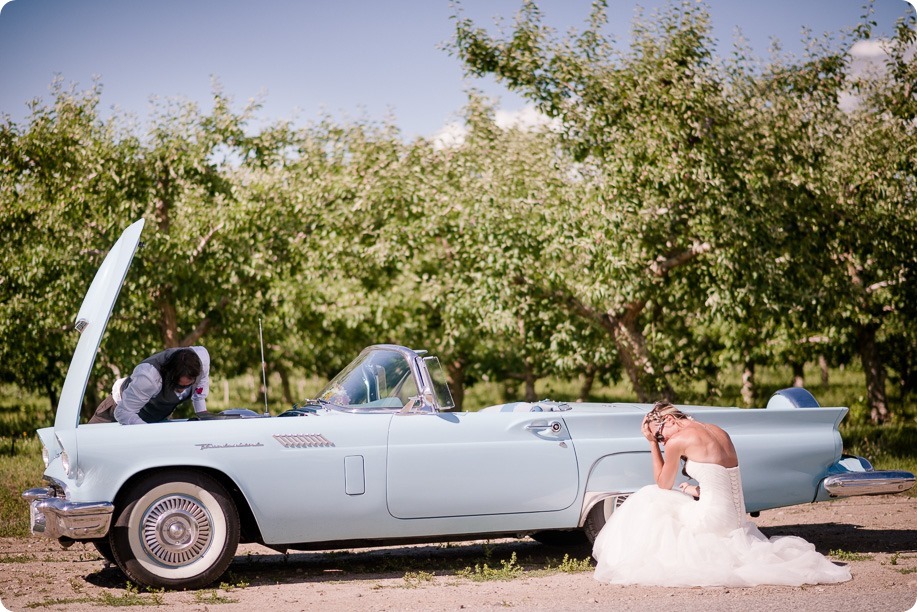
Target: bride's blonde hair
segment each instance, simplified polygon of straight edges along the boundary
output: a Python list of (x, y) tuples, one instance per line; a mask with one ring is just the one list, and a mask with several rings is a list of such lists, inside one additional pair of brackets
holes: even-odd
[[(652, 409), (648, 412), (645, 418), (647, 422), (651, 422), (655, 424), (660, 423), (666, 416), (671, 416), (679, 420), (694, 420), (692, 417), (684, 413), (669, 402), (665, 401), (659, 401), (654, 404)], [(691, 478), (690, 474), (686, 470), (686, 464), (682, 467), (682, 472), (686, 477)], [(681, 455), (680, 459), (686, 462), (687, 458)]]
[(650, 422), (657, 423), (661, 422), (666, 416), (672, 416), (677, 419), (689, 419), (691, 418), (669, 402), (665, 401), (657, 401), (652, 408), (646, 415), (646, 420)]

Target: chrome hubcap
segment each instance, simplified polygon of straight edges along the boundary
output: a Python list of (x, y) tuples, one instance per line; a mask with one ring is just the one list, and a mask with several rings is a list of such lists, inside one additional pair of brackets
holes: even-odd
[(210, 545), (212, 538), (211, 518), (206, 509), (196, 499), (182, 495), (172, 495), (157, 500), (148, 510), (142, 519), (141, 528), (143, 545), (149, 555), (163, 565), (175, 567), (185, 565), (198, 559)]

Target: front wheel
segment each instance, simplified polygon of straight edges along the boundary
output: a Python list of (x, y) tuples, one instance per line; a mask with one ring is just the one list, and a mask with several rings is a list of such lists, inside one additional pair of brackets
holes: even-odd
[(101, 539), (95, 539), (91, 541), (97, 551), (104, 559), (108, 564), (117, 565), (114, 557), (109, 538), (103, 538)]
[(229, 494), (219, 482), (206, 474), (190, 470), (173, 470), (156, 474), (135, 483), (126, 493), (124, 506), (118, 513), (109, 538), (116, 563), (130, 579), (144, 586), (172, 588), (200, 588), (213, 582), (222, 575), (234, 557), (240, 536), (240, 523), (237, 510)]

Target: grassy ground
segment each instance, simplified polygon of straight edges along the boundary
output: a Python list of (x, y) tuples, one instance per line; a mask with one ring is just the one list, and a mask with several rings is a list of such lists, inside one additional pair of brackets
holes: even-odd
[(44, 468), (41, 456), (40, 444), (37, 437), (20, 439), (13, 448), (14, 454), (10, 454), (9, 438), (0, 445), (0, 497), (0, 537), (17, 536), (25, 536), (29, 534), (29, 511), (27, 503), (21, 497), (22, 492), (30, 488), (41, 486), (42, 482), (41, 478)]

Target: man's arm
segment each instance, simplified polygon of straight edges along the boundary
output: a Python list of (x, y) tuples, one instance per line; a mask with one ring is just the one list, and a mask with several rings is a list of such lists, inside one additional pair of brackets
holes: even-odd
[(198, 346), (192, 347), (198, 356), (201, 362), (201, 372), (194, 384), (191, 397), (194, 410), (197, 413), (207, 412), (206, 399), (209, 393), (209, 381), (210, 359), (208, 351), (204, 347)]
[(131, 374), (131, 383), (122, 393), (121, 400), (113, 413), (118, 422), (125, 425), (142, 424), (147, 422), (139, 417), (140, 410), (161, 390), (162, 380), (157, 370), (151, 364), (139, 364)]

